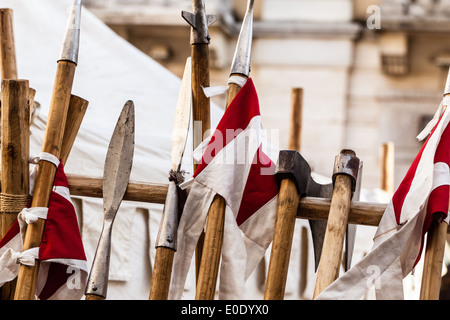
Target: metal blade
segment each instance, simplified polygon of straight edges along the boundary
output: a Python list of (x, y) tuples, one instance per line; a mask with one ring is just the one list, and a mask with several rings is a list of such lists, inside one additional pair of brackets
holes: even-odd
[[(347, 271), (350, 269), (355, 242), (357, 229), (357, 225), (353, 224), (348, 224), (346, 233), (345, 242), (344, 262), (343, 260), (344, 266), (344, 270)], [(361, 189), (361, 184), (363, 167), (363, 163), (364, 162), (360, 161), (354, 194), (353, 193), (352, 201), (359, 201), (360, 197)]]
[(179, 171), (181, 164), (188, 136), (192, 101), (191, 76), (191, 58), (189, 57), (186, 62), (180, 90), (177, 103), (172, 134), (172, 164), (171, 169), (174, 171)]
[(132, 101), (127, 101), (124, 106), (118, 120), (109, 145), (105, 162), (103, 182), (103, 197), (105, 220), (113, 219), (119, 207), (122, 200), (128, 184), (133, 160), (134, 148), (134, 128), (135, 118), (134, 105)]
[(244, 75), (248, 77), (250, 72), (251, 48), (252, 44), (253, 32), (253, 12), (254, 0), (248, 0), (247, 5), (247, 10), (242, 23), (241, 28), (236, 47), (232, 63), (230, 74), (240, 74)]

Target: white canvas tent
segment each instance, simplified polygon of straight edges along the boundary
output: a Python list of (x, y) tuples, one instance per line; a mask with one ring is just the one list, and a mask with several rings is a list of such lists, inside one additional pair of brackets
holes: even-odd
[[(102, 178), (106, 152), (114, 127), (125, 102), (130, 99), (134, 102), (136, 115), (135, 148), (131, 180), (166, 183), (170, 166), (171, 135), (178, 92), (181, 84), (180, 79), (118, 36), (87, 10), (83, 7), (79, 58), (72, 93), (89, 101), (89, 106), (66, 166), (66, 172)], [(41, 148), (56, 69), (56, 64), (66, 25), (71, 0), (3, 0), (0, 6), (13, 9), (15, 42), (19, 78), (30, 80), (30, 86), (36, 90), (35, 100), (40, 103), (41, 109), (32, 127), (31, 144), (31, 154), (38, 154)], [(114, 222), (113, 241), (108, 299), (148, 299), (151, 272), (151, 259), (154, 255), (154, 243), (158, 229), (162, 205), (143, 203), (123, 202)], [(85, 198), (78, 202), (82, 235), (88, 262), (92, 261), (103, 221), (102, 199)], [(213, 105), (211, 122), (216, 124), (223, 112)], [(192, 174), (191, 158), (189, 151), (185, 158), (185, 169)], [(188, 144), (186, 151), (192, 150), (192, 144)], [(186, 46), (190, 45), (187, 37)]]

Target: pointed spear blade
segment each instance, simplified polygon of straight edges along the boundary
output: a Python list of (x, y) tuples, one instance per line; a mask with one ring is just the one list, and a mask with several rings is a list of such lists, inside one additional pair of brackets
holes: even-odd
[(253, 32), (253, 10), (254, 0), (248, 0), (247, 10), (243, 20), (240, 32), (238, 39), (234, 56), (232, 61), (232, 65), (231, 69), (230, 74), (241, 74), (247, 77), (249, 76), (250, 72), (251, 48), (252, 44)]
[(67, 26), (58, 61), (64, 60), (74, 62), (76, 65), (78, 61), (78, 57), (80, 34), (81, 10), (82, 4), (82, 0), (74, 0), (71, 10), (70, 15), (67, 21)]
[(181, 164), (188, 136), (192, 100), (191, 77), (191, 57), (187, 58), (178, 98), (174, 120), (173, 132), (172, 133), (172, 165), (171, 169), (174, 171), (179, 171)]
[(128, 185), (133, 160), (134, 148), (134, 128), (135, 118), (134, 105), (132, 101), (127, 101), (123, 108), (113, 133), (107, 152), (104, 169), (103, 186), (103, 199), (105, 216), (105, 220), (113, 219), (120, 205)]

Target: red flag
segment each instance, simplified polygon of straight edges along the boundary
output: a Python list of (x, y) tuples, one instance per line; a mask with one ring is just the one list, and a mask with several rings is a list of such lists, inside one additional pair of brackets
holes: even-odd
[(267, 150), (268, 145), (264, 140), (258, 98), (253, 82), (249, 79), (226, 110), (214, 133), (204, 149), (202, 159), (196, 171), (180, 222), (178, 233), (178, 249), (175, 256), (170, 298), (179, 299), (182, 293), (193, 252), (199, 236), (204, 226), (208, 210), (215, 195), (220, 194), (226, 201), (224, 236), (220, 274), (219, 294), (221, 299), (233, 299), (242, 298), (245, 281), (264, 255), (272, 240), (275, 217), (278, 188), (274, 173), (276, 159), (271, 159)]
[[(70, 198), (68, 183), (64, 171), (62, 163), (60, 163), (56, 175), (52, 192), (50, 198), (44, 231), (41, 243), (35, 258), (31, 252), (28, 260), (38, 258), (40, 262), (39, 273), (36, 288), (36, 295), (42, 300), (79, 299), (83, 296), (88, 274), (87, 263), (82, 242), (75, 210)], [(24, 225), (17, 220), (0, 242), (0, 285), (15, 278), (18, 273), (19, 266), (16, 262), (17, 258), (21, 259), (29, 254), (21, 254), (23, 249), (22, 236), (21, 231), (24, 235)]]

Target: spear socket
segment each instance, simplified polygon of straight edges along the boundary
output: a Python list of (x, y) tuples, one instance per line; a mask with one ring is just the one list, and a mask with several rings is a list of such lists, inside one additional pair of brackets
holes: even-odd
[(82, 0), (74, 0), (71, 10), (70, 15), (67, 21), (67, 25), (66, 30), (60, 52), (58, 61), (70, 61), (77, 64), (78, 60), (80, 33), (81, 11), (82, 4)]

